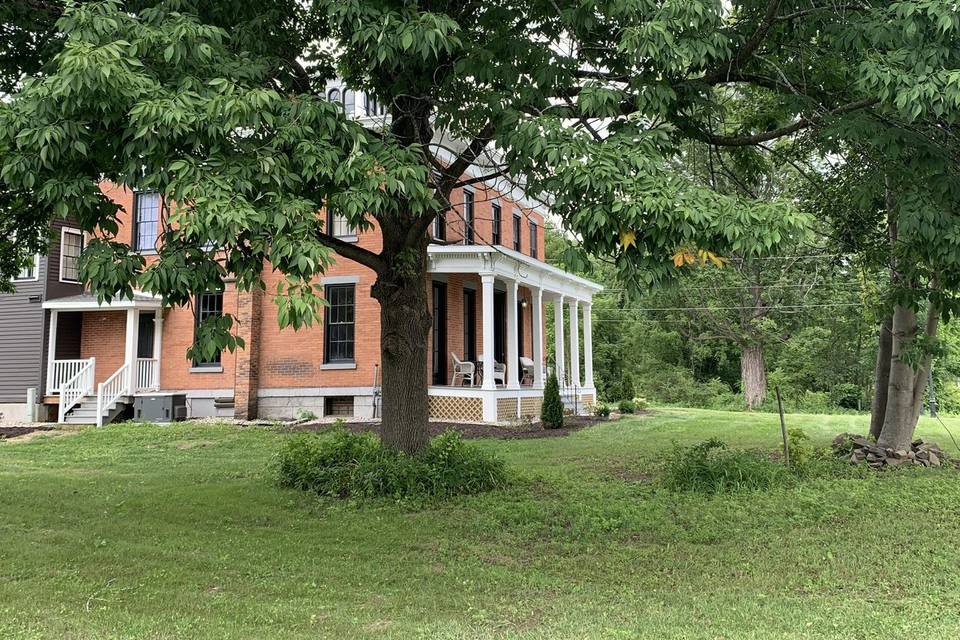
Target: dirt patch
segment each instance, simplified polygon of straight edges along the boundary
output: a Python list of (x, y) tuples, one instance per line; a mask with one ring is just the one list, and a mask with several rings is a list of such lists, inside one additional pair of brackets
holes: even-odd
[[(485, 438), (502, 439), (528, 439), (558, 437), (564, 437), (587, 427), (609, 421), (609, 419), (589, 416), (566, 417), (564, 427), (560, 429), (544, 429), (539, 423), (505, 426), (486, 424), (443, 422), (429, 422), (429, 430), (432, 437), (449, 430), (457, 431), (464, 439), (481, 439)], [(380, 422), (348, 422), (343, 426), (354, 432), (371, 432), (380, 435)], [(287, 431), (324, 431), (334, 428), (333, 423), (310, 423), (288, 427)]]
[(48, 438), (77, 435), (81, 431), (73, 429), (60, 429), (52, 427), (45, 427), (40, 429), (32, 428), (25, 433), (16, 436), (4, 438), (0, 438), (0, 442), (13, 444), (29, 442), (38, 438)]
[(16, 438), (35, 432), (45, 432), (54, 431), (56, 427), (50, 426), (45, 426), (38, 425), (34, 426), (0, 426), (0, 440)]
[(169, 445), (181, 450), (187, 450), (200, 447), (207, 447), (214, 446), (218, 444), (216, 441), (208, 440), (180, 440), (169, 443)]

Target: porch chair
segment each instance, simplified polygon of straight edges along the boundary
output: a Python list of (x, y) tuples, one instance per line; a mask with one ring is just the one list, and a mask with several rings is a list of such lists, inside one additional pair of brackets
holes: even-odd
[(453, 375), (451, 381), (451, 386), (457, 386), (457, 379), (460, 378), (460, 386), (464, 386), (469, 379), (469, 386), (475, 386), (475, 373), (476, 365), (472, 362), (461, 361), (454, 352), (450, 353), (453, 363)]
[(528, 384), (532, 384), (534, 376), (534, 372), (535, 362), (530, 358), (520, 356), (519, 360), (521, 369), (520, 385)]

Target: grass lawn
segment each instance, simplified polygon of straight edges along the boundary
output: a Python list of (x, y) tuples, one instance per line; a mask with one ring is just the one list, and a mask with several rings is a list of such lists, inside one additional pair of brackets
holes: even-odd
[[(511, 489), (419, 510), (387, 502), (348, 505), (276, 487), (268, 464), (286, 436), (271, 430), (188, 424), (165, 427), (124, 425), (0, 447), (0, 638), (656, 638), (955, 638), (960, 633), (960, 475), (953, 470), (900, 471), (859, 479), (805, 481), (796, 488), (710, 497), (672, 493), (656, 486), (658, 455), (676, 442), (691, 443), (715, 436), (740, 446), (776, 447), (780, 435), (776, 416), (687, 410), (660, 410), (653, 416), (603, 424), (565, 438), (482, 442), (506, 458), (519, 479)], [(788, 419), (823, 444), (841, 430), (865, 431), (865, 416), (793, 416)], [(952, 451), (951, 441), (938, 423), (924, 420), (919, 433)], [(946, 421), (960, 436), (960, 419)]]

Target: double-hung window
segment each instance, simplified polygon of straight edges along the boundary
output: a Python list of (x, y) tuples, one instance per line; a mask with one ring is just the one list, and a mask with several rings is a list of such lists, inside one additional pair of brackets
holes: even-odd
[(494, 203), (492, 206), (492, 226), (493, 224), (491, 241), (493, 245), (497, 245), (501, 244), (502, 211), (500, 205)]
[(63, 228), (61, 234), (60, 261), (60, 281), (72, 283), (80, 283), (80, 276), (79, 262), (84, 246), (84, 234), (79, 230), (75, 229)]
[(520, 214), (514, 213), (513, 218), (513, 249), (519, 253), (521, 250), (521, 231), (522, 227)]
[(536, 222), (533, 220), (529, 220), (530, 246), (530, 255), (534, 258), (538, 258), (538, 231)]
[(349, 284), (326, 285), (325, 296), (328, 304), (325, 308), (324, 329), (324, 362), (329, 364), (338, 363), (354, 363), (355, 351), (355, 284)]
[[(213, 317), (218, 317), (223, 315), (223, 291), (207, 292), (197, 296), (195, 307), (195, 319), (194, 338), (196, 341), (196, 330), (207, 319)], [(212, 367), (219, 367), (221, 363), (221, 351), (217, 350), (210, 358), (201, 360), (195, 359), (192, 365), (197, 368)]]
[(475, 222), (474, 207), (474, 194), (472, 191), (464, 190), (464, 223), (465, 227), (464, 240), (464, 244), (473, 244), (475, 241), (475, 233), (474, 226)]
[(357, 233), (357, 229), (351, 225), (345, 216), (328, 211), (327, 218), (327, 232), (334, 237), (344, 239), (356, 239)]
[(134, 241), (133, 250), (138, 252), (149, 251), (155, 251), (159, 230), (161, 202), (159, 192), (134, 192), (134, 223), (133, 227)]

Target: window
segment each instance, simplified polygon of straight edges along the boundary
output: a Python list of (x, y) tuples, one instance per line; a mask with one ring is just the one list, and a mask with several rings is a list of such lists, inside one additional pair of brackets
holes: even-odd
[(493, 218), (492, 223), (493, 227), (492, 232), (492, 244), (497, 245), (501, 244), (501, 234), (502, 214), (500, 205), (496, 204), (492, 204), (492, 210)]
[(351, 396), (333, 396), (325, 398), (324, 404), (324, 416), (345, 416), (349, 417), (354, 415), (354, 398)]
[(336, 88), (333, 88), (328, 91), (327, 96), (328, 101), (333, 102), (339, 103), (341, 100), (341, 95), (340, 90)]
[(35, 255), (30, 263), (22, 268), (14, 278), (14, 281), (30, 281), (38, 279), (39, 255)]
[(534, 220), (530, 220), (529, 224), (530, 240), (530, 253), (531, 257), (536, 258), (538, 257), (538, 249), (537, 226), (536, 222)]
[[(195, 309), (195, 331), (194, 338), (196, 341), (196, 328), (208, 318), (213, 317), (218, 317), (223, 315), (223, 292), (208, 292), (198, 296), (196, 300)], [(211, 358), (207, 361), (194, 360), (193, 366), (198, 368), (207, 367), (219, 367), (221, 362), (221, 353), (218, 349)]]
[(324, 332), (324, 363), (354, 362), (355, 284), (347, 285), (326, 285), (325, 296), (328, 304), (325, 309)]
[(373, 116), (384, 115), (386, 112), (386, 108), (377, 101), (377, 99), (368, 93), (364, 93), (364, 105), (366, 116)]
[(475, 240), (474, 223), (474, 195), (472, 191), (464, 190), (464, 219), (465, 229), (464, 240), (465, 244), (473, 244)]
[(328, 211), (327, 218), (327, 232), (337, 238), (355, 238), (357, 234), (357, 229), (349, 224), (348, 220), (345, 216), (333, 213)]
[(159, 227), (160, 199), (158, 192), (134, 192), (134, 242), (133, 251), (155, 251)]
[(84, 237), (81, 231), (74, 229), (63, 228), (61, 238), (60, 265), (60, 280), (63, 282), (80, 283), (79, 263), (79, 259), (82, 253), (84, 244)]
[(433, 226), (433, 235), (434, 239), (442, 241), (446, 240), (446, 218), (445, 211), (439, 211), (435, 219)]
[(515, 213), (513, 217), (513, 250), (520, 252), (521, 250), (521, 216)]

